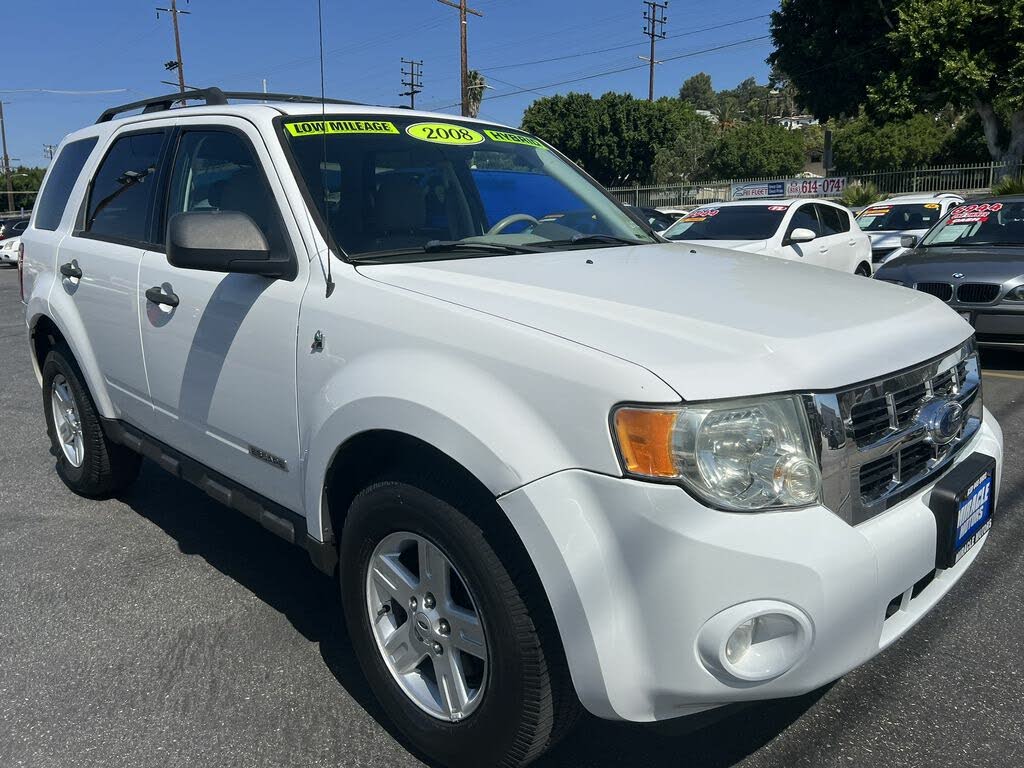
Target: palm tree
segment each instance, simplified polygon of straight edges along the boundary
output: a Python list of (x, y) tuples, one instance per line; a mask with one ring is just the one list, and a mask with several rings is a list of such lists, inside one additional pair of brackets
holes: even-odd
[(467, 110), (469, 116), (474, 118), (478, 117), (486, 88), (486, 79), (478, 70), (470, 70), (467, 74)]

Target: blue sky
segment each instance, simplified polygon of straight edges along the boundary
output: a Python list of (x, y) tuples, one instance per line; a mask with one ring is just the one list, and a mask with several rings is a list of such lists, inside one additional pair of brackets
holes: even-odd
[[(170, 17), (153, 9), (171, 0), (38, 0), (4, 3), (4, 54), (0, 68), (0, 97), (4, 102), (10, 155), (26, 166), (44, 164), (42, 143), (57, 143), (65, 134), (91, 122), (107, 106), (170, 91), (159, 81), (175, 79), (162, 65), (175, 57)], [(598, 94), (613, 90), (647, 96), (647, 69), (637, 57), (646, 53), (641, 0), (471, 0), (485, 17), (470, 17), (470, 66), (483, 70), (494, 90), (488, 90), (480, 116), (518, 126), (524, 108), (539, 96), (576, 90)], [(323, 0), (327, 95), (380, 104), (400, 104), (400, 57), (423, 59), (425, 88), (416, 106), (458, 112), (458, 12), (434, 0)], [(181, 17), (186, 82), (198, 86), (215, 85), (236, 90), (260, 90), (264, 76), (271, 91), (319, 93), (316, 0), (179, 0), (190, 15)], [(717, 0), (696, 11), (693, 3), (674, 0), (668, 10), (667, 40), (659, 42), (658, 59), (671, 59), (657, 68), (656, 94), (673, 95), (686, 77), (703, 70), (711, 74), (716, 88), (729, 88), (751, 75), (764, 82), (769, 71), (764, 61), (771, 49), (768, 39), (729, 45), (768, 34), (768, 13), (779, 5), (777, 0)], [(121, 93), (91, 95), (39, 93), (32, 89), (96, 90), (128, 89)], [(622, 68), (628, 70), (563, 85), (556, 84)], [(699, 53), (722, 44), (730, 46), (714, 52)]]

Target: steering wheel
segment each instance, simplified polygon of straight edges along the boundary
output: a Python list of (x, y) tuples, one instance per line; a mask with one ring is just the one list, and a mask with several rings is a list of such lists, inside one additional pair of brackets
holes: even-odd
[(531, 215), (523, 213), (516, 213), (505, 217), (499, 221), (487, 231), (486, 235), (494, 235), (501, 234), (507, 228), (514, 223), (522, 221), (528, 222), (535, 226), (539, 224), (539, 221)]

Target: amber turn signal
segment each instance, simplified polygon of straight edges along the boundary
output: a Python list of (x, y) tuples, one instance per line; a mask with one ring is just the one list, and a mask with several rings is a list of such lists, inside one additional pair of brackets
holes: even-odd
[(628, 473), (659, 478), (676, 478), (679, 474), (672, 457), (672, 436), (679, 411), (662, 410), (643, 408), (620, 408), (614, 414), (614, 427), (621, 455)]

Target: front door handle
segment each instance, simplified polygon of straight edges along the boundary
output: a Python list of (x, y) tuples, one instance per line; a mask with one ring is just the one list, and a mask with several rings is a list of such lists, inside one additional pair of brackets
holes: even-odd
[(174, 308), (179, 305), (179, 299), (177, 295), (172, 292), (165, 292), (162, 287), (157, 286), (147, 289), (145, 294), (148, 301), (157, 304)]
[(83, 274), (82, 270), (78, 266), (77, 261), (74, 260), (70, 262), (60, 265), (59, 270), (62, 275), (67, 278), (80, 279), (82, 278)]

